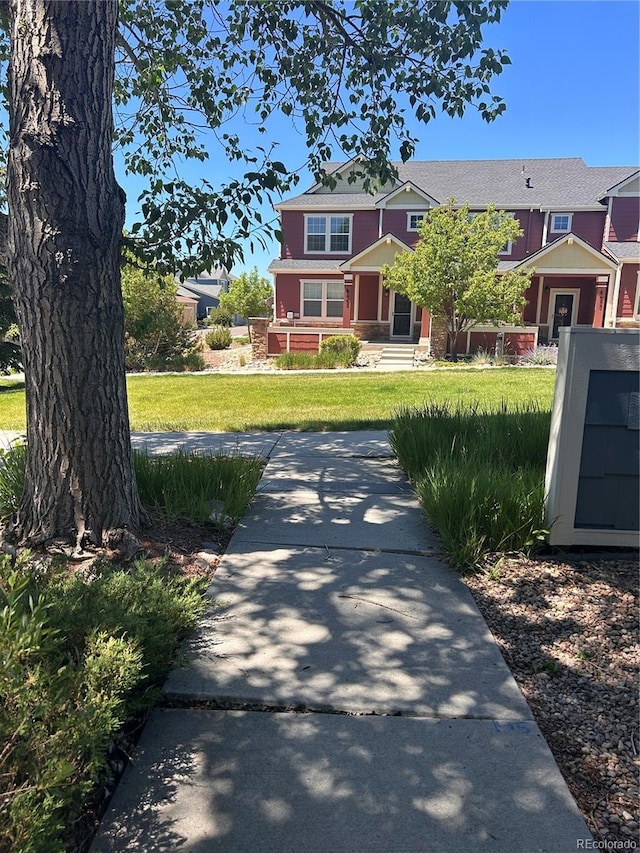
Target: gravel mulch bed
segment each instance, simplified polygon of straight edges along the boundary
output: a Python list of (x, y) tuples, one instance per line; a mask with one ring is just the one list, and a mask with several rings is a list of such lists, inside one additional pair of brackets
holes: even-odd
[(638, 562), (619, 561), (570, 562), (502, 558), (495, 566), (465, 579), (531, 709), (569, 787), (596, 840), (605, 849), (640, 849), (638, 780), (640, 744), (638, 709)]

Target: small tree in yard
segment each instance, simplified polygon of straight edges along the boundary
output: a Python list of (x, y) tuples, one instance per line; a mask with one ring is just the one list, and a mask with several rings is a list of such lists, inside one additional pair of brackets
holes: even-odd
[(420, 237), (414, 251), (397, 256), (394, 263), (383, 268), (385, 285), (430, 311), (432, 318), (445, 320), (452, 361), (457, 361), (457, 343), (459, 334), (480, 323), (521, 323), (521, 309), (526, 301), (523, 294), (530, 282), (532, 271), (498, 273), (498, 253), (509, 242), (514, 241), (523, 233), (517, 221), (510, 215), (490, 205), (486, 211), (472, 216), (467, 205), (457, 208), (451, 199), (448, 204), (429, 211), (419, 225)]
[(171, 276), (165, 276), (161, 279), (152, 273), (146, 273), (136, 266), (129, 264), (122, 269), (121, 280), (124, 305), (125, 345), (125, 363), (128, 370), (200, 369), (205, 365), (198, 351), (198, 343), (191, 329), (182, 323), (182, 310), (176, 300), (177, 286)]
[(273, 292), (271, 284), (268, 279), (259, 275), (256, 267), (249, 273), (243, 273), (237, 278), (231, 282), (227, 293), (221, 293), (220, 302), (221, 307), (247, 319), (249, 335), (251, 341), (251, 329), (250, 318), (255, 317), (269, 316), (271, 312), (271, 306), (273, 298)]

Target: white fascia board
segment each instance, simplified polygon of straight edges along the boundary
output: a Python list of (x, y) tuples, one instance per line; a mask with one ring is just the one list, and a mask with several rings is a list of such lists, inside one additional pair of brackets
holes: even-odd
[(374, 202), (357, 204), (349, 203), (340, 203), (335, 200), (340, 198), (340, 194), (330, 195), (330, 200), (325, 204), (317, 204), (313, 205), (305, 204), (288, 205), (276, 204), (273, 208), (279, 212), (284, 211), (302, 211), (312, 215), (317, 211), (324, 211), (343, 210), (347, 211), (370, 210), (375, 210), (376, 206)]
[(412, 192), (422, 197), (431, 206), (440, 206), (440, 202), (411, 181), (407, 181), (402, 184), (391, 191), (376, 203), (377, 207), (385, 208), (389, 200), (405, 192)]
[(602, 199), (608, 196), (618, 196), (619, 192), (622, 188), (640, 175), (640, 170), (636, 170), (631, 174), (606, 190), (599, 198)]

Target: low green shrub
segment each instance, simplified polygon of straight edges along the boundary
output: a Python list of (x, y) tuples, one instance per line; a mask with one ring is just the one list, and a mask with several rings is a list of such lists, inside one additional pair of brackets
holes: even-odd
[(23, 557), (14, 568), (8, 556), (0, 557), (0, 798), (0, 849), (24, 853), (68, 850), (67, 827), (80, 810), (84, 797), (105, 775), (105, 755), (109, 744), (129, 713), (148, 705), (154, 696), (149, 687), (164, 678), (173, 661), (180, 640), (193, 628), (201, 611), (204, 582), (180, 577), (163, 577), (157, 566), (140, 562), (131, 573), (104, 565), (95, 569), (97, 576), (88, 580), (59, 566), (44, 567)]
[(334, 353), (337, 357), (337, 363), (345, 367), (349, 367), (356, 363), (361, 347), (361, 341), (354, 336), (350, 335), (334, 335), (323, 340), (320, 345), (320, 353)]
[(206, 321), (208, 326), (218, 326), (231, 327), (233, 324), (233, 312), (220, 306), (218, 306), (211, 309), (210, 310)]
[(229, 348), (231, 346), (232, 340), (231, 332), (227, 326), (217, 325), (205, 335), (205, 344), (212, 350), (221, 350)]
[(334, 369), (341, 363), (340, 359), (335, 353), (329, 352), (314, 353), (308, 352), (286, 352), (277, 356), (275, 360), (275, 366), (280, 369), (285, 370), (299, 370)]

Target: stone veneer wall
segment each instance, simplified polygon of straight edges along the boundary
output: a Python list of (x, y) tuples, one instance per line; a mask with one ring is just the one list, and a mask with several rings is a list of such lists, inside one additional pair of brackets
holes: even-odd
[(447, 330), (445, 322), (441, 320), (432, 318), (431, 326), (430, 345), (431, 357), (437, 360), (441, 360), (446, 357), (448, 340)]
[(268, 341), (267, 336), (267, 332), (270, 321), (268, 318), (249, 318), (249, 322), (251, 327), (251, 333), (252, 355), (253, 360), (263, 360), (267, 358), (267, 345)]
[(362, 340), (377, 341), (388, 341), (389, 337), (390, 329), (389, 323), (381, 323), (360, 321), (356, 321), (351, 323), (354, 334), (357, 338)]

